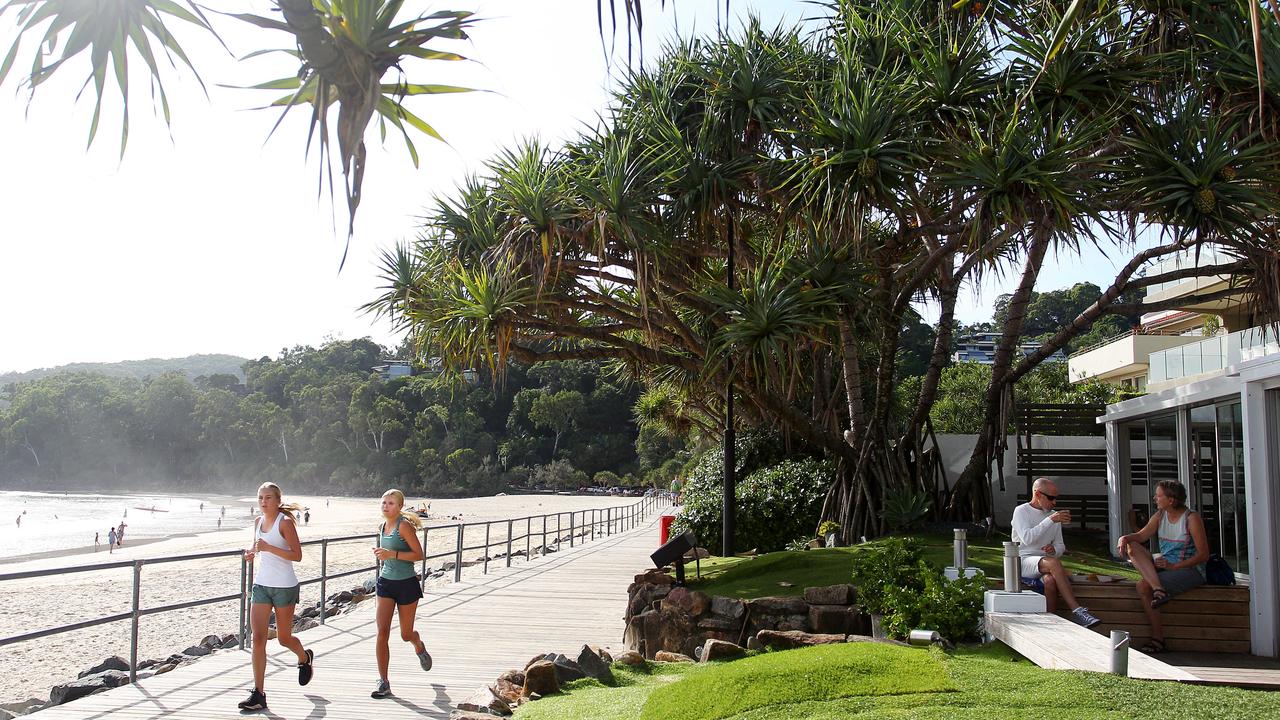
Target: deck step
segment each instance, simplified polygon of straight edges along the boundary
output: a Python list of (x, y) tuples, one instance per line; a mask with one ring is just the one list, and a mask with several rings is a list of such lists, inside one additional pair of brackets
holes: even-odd
[[(1045, 613), (986, 613), (985, 618), (987, 632), (1039, 666), (1045, 668), (1108, 672), (1110, 668), (1112, 649), (1108, 638), (1056, 615)], [(1142, 679), (1196, 682), (1198, 678), (1185, 670), (1168, 664), (1131, 648), (1128, 661), (1129, 677)]]

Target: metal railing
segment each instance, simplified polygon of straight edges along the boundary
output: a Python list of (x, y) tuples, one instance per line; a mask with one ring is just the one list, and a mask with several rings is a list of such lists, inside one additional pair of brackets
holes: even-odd
[[(26, 571), (0, 574), (0, 582), (126, 568), (132, 568), (132, 603), (129, 611), (0, 638), (0, 647), (115, 622), (130, 621), (130, 682), (137, 682), (139, 628), (141, 617), (238, 600), (237, 648), (244, 649), (249, 633), (248, 595), (253, 583), (252, 564), (244, 562), (245, 550), (232, 550), (104, 563), (94, 565)], [(548, 551), (548, 537), (554, 537), (555, 546), (567, 541), (570, 546), (633, 529), (655, 512), (671, 504), (665, 495), (653, 495), (631, 505), (561, 512), (510, 519), (423, 527), (420, 531), (424, 556), (420, 563), (423, 588), (431, 574), (430, 561), (452, 557), (452, 568), (447, 562), (440, 571), (452, 569), (454, 582), (461, 581), (463, 566), (481, 564), (486, 575), (492, 559), (490, 549), (505, 546), (505, 565), (510, 568), (513, 555), (513, 543), (524, 540), (524, 551), (516, 550), (527, 560), (532, 560), (535, 549), (544, 557)], [(231, 557), (237, 558), (240, 570), (240, 592), (145, 608), (141, 606), (142, 568), (147, 566)], [(334, 544), (357, 541), (377, 543), (377, 532), (306, 541), (301, 546), (320, 546), (320, 571), (318, 576), (300, 581), (300, 586), (319, 584), (318, 622), (323, 624), (327, 616), (327, 581), (362, 574), (377, 573), (378, 563), (330, 574), (328, 566), (329, 547)], [(429, 553), (429, 540), (442, 532), (454, 534), (454, 546), (446, 552)], [(467, 530), (484, 526), (484, 544), (466, 545)], [(506, 525), (505, 537), (493, 538), (493, 525)], [(467, 561), (465, 553), (481, 550), (482, 558)], [(533, 538), (540, 538), (540, 545), (533, 546)], [(554, 528), (548, 518), (554, 518)]]

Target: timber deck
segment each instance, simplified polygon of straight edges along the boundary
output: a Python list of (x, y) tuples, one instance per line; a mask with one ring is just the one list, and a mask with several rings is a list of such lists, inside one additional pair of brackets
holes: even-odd
[[(376, 680), (374, 603), (367, 600), (350, 613), (329, 618), (324, 625), (297, 635), (315, 654), (315, 677), (307, 687), (297, 686), (294, 655), (272, 641), (269, 648), (266, 688), (269, 710), (251, 714), (280, 720), (370, 718), (447, 718), (453, 706), (506, 670), (522, 666), (537, 653), (561, 652), (575, 656), (584, 643), (621, 647), (628, 587), (637, 573), (652, 566), (648, 556), (658, 546), (657, 514), (635, 529), (479, 575), (429, 590), (417, 616), (417, 626), (434, 658), (434, 669), (424, 673), (392, 623), (390, 680), (394, 697), (376, 701), (369, 696)], [(35, 713), (39, 720), (78, 719), (211, 718), (239, 716), (236, 704), (247, 696), (252, 684), (249, 651), (223, 650), (164, 674)]]

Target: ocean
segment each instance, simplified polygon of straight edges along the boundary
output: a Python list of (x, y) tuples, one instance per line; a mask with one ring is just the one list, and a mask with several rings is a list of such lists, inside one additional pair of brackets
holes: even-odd
[(132, 541), (161, 539), (177, 535), (217, 530), (222, 507), (226, 506), (226, 516), (222, 521), (222, 527), (247, 527), (250, 521), (246, 504), (232, 503), (225, 497), (214, 499), (186, 495), (59, 493), (0, 491), (0, 560), (93, 547), (96, 532), (103, 553), (107, 552), (107, 531), (123, 522), (126, 526), (124, 541), (126, 546)]

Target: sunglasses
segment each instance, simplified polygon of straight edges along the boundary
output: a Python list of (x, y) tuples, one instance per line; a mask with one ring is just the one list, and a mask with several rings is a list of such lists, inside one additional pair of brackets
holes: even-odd
[(1058, 496), (1049, 494), (1042, 491), (1037, 491), (1039, 494), (1053, 502), (1055, 502), (1058, 500)]

